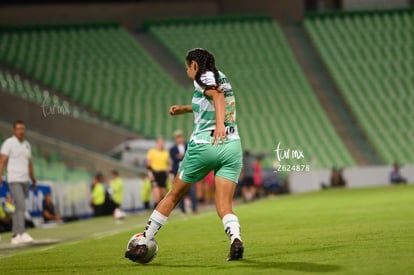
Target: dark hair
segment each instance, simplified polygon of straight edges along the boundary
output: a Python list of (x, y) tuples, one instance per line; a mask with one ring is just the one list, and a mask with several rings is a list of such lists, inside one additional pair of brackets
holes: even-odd
[(119, 176), (119, 172), (116, 170), (112, 170), (111, 173), (116, 176)]
[(103, 180), (103, 174), (101, 172), (97, 172), (96, 177), (95, 175), (96, 180), (101, 181)]
[(215, 79), (217, 87), (219, 84), (219, 73), (215, 65), (215, 61), (214, 57), (211, 53), (204, 49), (200, 48), (196, 48), (189, 51), (186, 56), (186, 61), (189, 66), (193, 60), (194, 61), (197, 62), (198, 66), (198, 70), (195, 77), (195, 81), (203, 88), (213, 88), (211, 89), (217, 88), (213, 86), (211, 87), (207, 87), (200, 79), (201, 75), (208, 71), (212, 71), (214, 74)]
[(26, 125), (24, 124), (26, 123), (22, 120), (18, 120), (14, 121), (13, 125), (13, 129), (15, 129), (18, 124)]

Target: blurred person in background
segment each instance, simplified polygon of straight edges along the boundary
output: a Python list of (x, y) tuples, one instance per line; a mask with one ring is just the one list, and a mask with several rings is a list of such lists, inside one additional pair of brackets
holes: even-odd
[(12, 215), (9, 215), (6, 211), (6, 201), (3, 201), (0, 207), (0, 233), (6, 232), (10, 232), (12, 229)]
[(166, 194), (167, 173), (169, 169), (169, 162), (170, 156), (168, 150), (164, 149), (164, 139), (161, 137), (157, 139), (157, 143), (156, 148), (150, 149), (147, 154), (147, 167), (150, 179), (153, 185), (154, 205), (154, 210), (159, 202), (163, 199)]
[(206, 181), (205, 178), (195, 184), (196, 186), (196, 197), (199, 204), (205, 204), (209, 201), (207, 201), (208, 197), (208, 186)]
[(243, 165), (240, 178), (241, 178), (241, 182), (242, 194), (244, 202), (248, 202), (252, 201), (255, 197), (254, 176), (254, 170), (252, 157), (249, 151), (245, 151), (244, 153), (243, 160)]
[(150, 210), (151, 193), (152, 187), (151, 181), (146, 173), (141, 173), (140, 175), (142, 182), (141, 197), (142, 203), (143, 201), (143, 206), (145, 210)]
[(125, 213), (121, 210), (121, 206), (123, 199), (123, 194), (124, 186), (123, 181), (119, 174), (120, 173), (116, 170), (112, 170), (111, 173), (112, 178), (110, 182), (110, 188), (112, 196), (113, 205), (114, 209), (113, 214), (116, 219), (122, 219), (125, 217)]
[(346, 181), (343, 176), (343, 168), (340, 168), (336, 169), (334, 167), (332, 171), (330, 183), (331, 187), (345, 187), (346, 185)]
[[(172, 168), (170, 172), (171, 176), (171, 181), (173, 181), (177, 174), (181, 162), (184, 158), (185, 153), (187, 149), (187, 144), (185, 141), (184, 133), (180, 129), (174, 132), (175, 145), (170, 148), (170, 156), (172, 163)], [(185, 203), (186, 197), (189, 197), (191, 201), (191, 205), (193, 213), (197, 213), (197, 205), (196, 188), (195, 184), (190, 187), (188, 191), (181, 199), (179, 203), (179, 207), (182, 214), (186, 214), (186, 210)]]
[[(31, 179), (33, 191), (36, 187), (36, 180), (32, 164), (31, 146), (27, 140), (25, 140), (25, 123), (18, 119), (13, 125), (13, 136), (5, 140), (1, 147), (0, 156), (0, 177), (3, 173), (4, 166), (6, 167), (8, 187), (14, 200), (15, 211), (13, 217), (13, 227), (12, 225), (13, 236), (11, 242), (13, 244), (31, 243), (34, 239), (26, 232), (25, 223), (25, 212), (26, 208), (25, 201), (29, 191), (29, 183)], [(3, 182), (0, 179), (0, 188)]]
[(396, 162), (394, 162), (393, 167), (393, 169), (390, 174), (390, 178), (391, 184), (394, 184), (407, 183), (407, 179), (402, 176), (400, 172), (400, 165)]
[(105, 205), (106, 193), (106, 189), (104, 185), (104, 178), (102, 174), (101, 173), (97, 173), (93, 180), (92, 184), (91, 201), (91, 205), (93, 209), (93, 214), (95, 217), (104, 216), (105, 214)]
[(346, 181), (343, 176), (343, 170), (344, 169), (340, 168), (333, 167), (331, 171), (330, 182), (328, 187), (326, 184), (322, 184), (322, 188), (325, 189), (329, 188), (329, 187), (333, 188), (344, 187), (346, 186)]
[[(7, 193), (4, 201), (2, 204), (3, 210), (4, 210), (7, 217), (8, 218), (11, 220), (12, 220), (14, 215), (16, 211), (16, 207), (15, 206), (12, 198), (10, 194), (11, 193)], [(24, 214), (24, 223), (26, 228), (34, 228), (35, 226), (29, 213), (26, 209), (25, 211)]]
[(207, 204), (212, 204), (214, 203), (215, 193), (215, 177), (214, 172), (213, 170), (209, 172), (204, 179), (205, 184), (206, 182), (207, 188), (206, 196), (205, 200)]
[(258, 198), (261, 196), (262, 192), (262, 164), (263, 156), (258, 156), (255, 161), (253, 165), (254, 173), (253, 179), (254, 183), (256, 197)]
[(46, 193), (43, 202), (43, 217), (45, 222), (61, 222), (63, 221), (61, 217), (56, 210), (52, 200), (52, 197), (50, 193)]

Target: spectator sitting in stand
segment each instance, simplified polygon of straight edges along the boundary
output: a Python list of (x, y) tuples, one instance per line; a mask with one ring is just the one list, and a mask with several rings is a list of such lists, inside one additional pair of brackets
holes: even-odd
[(343, 168), (337, 168), (333, 167), (331, 171), (330, 183), (328, 187), (325, 183), (322, 183), (322, 188), (324, 189), (331, 188), (344, 187), (347, 185), (346, 181), (343, 176)]
[(12, 216), (10, 216), (6, 213), (5, 208), (5, 202), (3, 202), (0, 207), (0, 233), (6, 232), (10, 232), (12, 228)]
[(43, 202), (43, 216), (44, 220), (46, 223), (51, 222), (61, 222), (63, 221), (60, 215), (58, 214), (52, 201), (52, 197), (50, 193), (46, 193)]
[(393, 169), (390, 175), (390, 179), (392, 184), (394, 184), (407, 183), (407, 179), (402, 176), (400, 172), (400, 167), (398, 163), (396, 161), (393, 165)]
[(150, 180), (146, 173), (141, 173), (141, 179), (142, 181), (141, 198), (145, 210), (150, 210), (150, 206), (151, 196), (152, 185)]
[[(3, 209), (8, 219), (12, 220), (16, 210), (16, 208), (14, 204), (11, 196), (10, 193), (7, 193), (5, 199), (5, 200), (2, 205), (3, 207)], [(24, 213), (24, 223), (26, 228), (34, 228), (35, 226), (28, 211), (26, 210)]]

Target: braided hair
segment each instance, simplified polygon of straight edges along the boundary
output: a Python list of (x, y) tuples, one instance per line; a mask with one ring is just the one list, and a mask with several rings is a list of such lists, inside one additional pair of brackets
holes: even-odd
[[(189, 66), (193, 60), (198, 63), (198, 70), (195, 77), (195, 81), (204, 89), (217, 89), (219, 82), (219, 73), (215, 65), (215, 61), (214, 57), (211, 53), (204, 49), (200, 48), (196, 48), (189, 51), (186, 56), (186, 61)], [(216, 85), (212, 86), (208, 86), (203, 83), (200, 78), (202, 74), (208, 71), (212, 71), (215, 79)]]

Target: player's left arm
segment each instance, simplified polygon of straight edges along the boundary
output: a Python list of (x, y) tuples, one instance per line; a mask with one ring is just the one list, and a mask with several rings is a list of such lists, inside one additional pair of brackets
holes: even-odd
[(222, 91), (217, 88), (213, 89), (208, 89), (203, 93), (206, 95), (212, 98), (214, 103), (216, 118), (216, 126), (212, 143), (217, 145), (220, 139), (223, 145), (226, 138), (228, 140), (227, 135), (225, 129), (224, 119), (225, 109), (225, 96), (223, 91)]
[(32, 166), (32, 161), (30, 158), (29, 163), (29, 175), (31, 179), (32, 183), (32, 189), (35, 190), (36, 188), (36, 183), (37, 185), (36, 179), (34, 173), (33, 164)]

